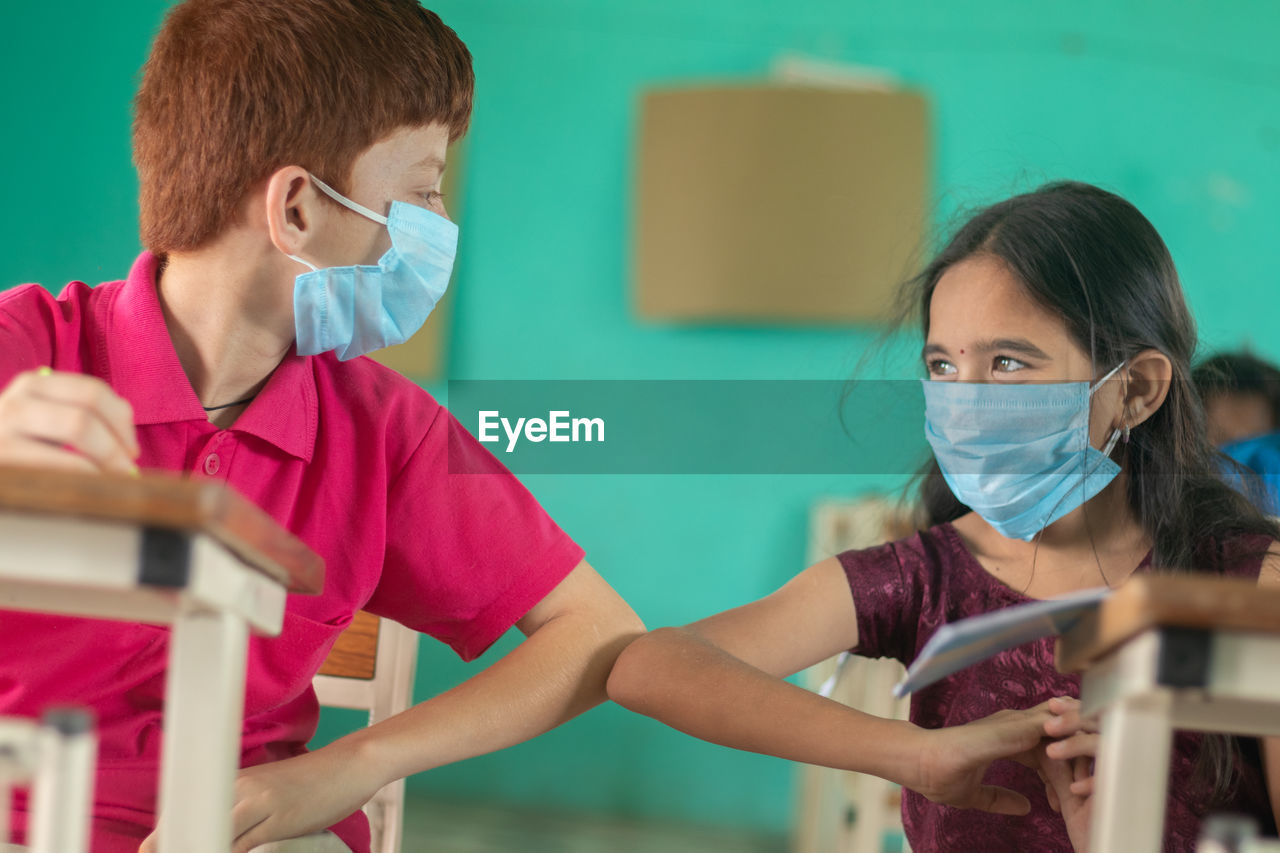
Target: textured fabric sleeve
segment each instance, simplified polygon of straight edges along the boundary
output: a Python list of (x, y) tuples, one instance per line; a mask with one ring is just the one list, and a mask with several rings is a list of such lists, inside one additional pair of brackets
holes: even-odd
[(18, 373), (52, 364), (53, 336), (51, 326), (57, 315), (52, 296), (38, 285), (24, 285), (0, 293), (0, 388), (5, 388)]
[(1251, 494), (1247, 486), (1255, 484), (1238, 483), (1240, 476), (1239, 472), (1229, 472), (1227, 480), (1240, 488), (1251, 498), (1261, 503), (1260, 509), (1272, 515), (1280, 514), (1280, 431), (1227, 445), (1223, 450), (1225, 454), (1257, 475), (1256, 487)]
[(365, 610), (386, 616), (447, 643), (466, 661), (477, 657), (566, 577), (583, 558), (583, 550), (560, 529), (522, 484), (464, 429), (444, 408), (440, 408), (418, 447), (392, 485), (388, 497), (387, 549), (382, 576)]
[(913, 574), (905, 569), (899, 553), (899, 543), (891, 543), (867, 549), (844, 552), (838, 556), (851, 588), (855, 608), (858, 631), (858, 645), (850, 651), (865, 657), (890, 657), (908, 664), (914, 656), (916, 647), (916, 633), (921, 613), (921, 597)]

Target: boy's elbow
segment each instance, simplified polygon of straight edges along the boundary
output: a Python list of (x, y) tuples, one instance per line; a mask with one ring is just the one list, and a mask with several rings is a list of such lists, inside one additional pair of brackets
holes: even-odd
[(641, 635), (626, 646), (616, 660), (606, 684), (607, 697), (615, 703), (630, 710), (644, 714), (652, 696), (658, 674), (663, 670), (664, 651), (674, 634), (679, 632), (678, 628), (662, 627)]

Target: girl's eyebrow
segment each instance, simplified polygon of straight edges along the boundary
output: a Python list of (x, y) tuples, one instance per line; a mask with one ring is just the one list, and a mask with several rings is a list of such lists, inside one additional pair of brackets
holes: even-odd
[(1040, 359), (1049, 360), (1049, 355), (1029, 341), (1025, 339), (1002, 338), (988, 341), (978, 341), (974, 349), (981, 352), (1008, 351)]
[[(975, 352), (986, 353), (996, 351), (1005, 351), (1040, 359), (1049, 360), (1049, 355), (1026, 339), (1001, 338), (992, 340), (977, 342), (973, 348)], [(932, 355), (948, 355), (946, 348), (939, 344), (931, 343), (925, 345), (922, 351), (922, 358), (927, 358)]]

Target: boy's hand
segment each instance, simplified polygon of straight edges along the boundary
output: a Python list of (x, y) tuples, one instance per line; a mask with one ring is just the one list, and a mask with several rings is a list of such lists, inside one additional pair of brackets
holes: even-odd
[[(284, 760), (241, 769), (235, 783), (231, 853), (246, 853), (256, 847), (270, 842), (307, 835), (324, 829), (360, 809), (388, 780), (377, 773), (373, 761), (357, 755), (348, 743), (354, 736), (350, 736), (319, 750)], [(156, 853), (157, 835), (153, 832), (139, 848), (139, 853)]]
[(964, 725), (927, 731), (916, 780), (905, 785), (934, 802), (1002, 814), (1023, 815), (1030, 811), (1030, 802), (1021, 794), (1005, 788), (981, 784), (987, 769), (995, 760), (1008, 759), (1034, 767), (1036, 763), (1035, 753), (1044, 735), (1044, 727), (1051, 716), (1047, 702), (1025, 711), (1006, 710)]
[(136, 474), (139, 451), (130, 404), (99, 379), (78, 373), (54, 372), (47, 367), (19, 374), (0, 393), (0, 463), (100, 472)]
[(1052, 715), (1045, 725), (1045, 733), (1056, 739), (1039, 752), (1039, 772), (1046, 785), (1046, 796), (1051, 807), (1062, 815), (1076, 853), (1088, 853), (1092, 800), (1094, 788), (1093, 762), (1097, 752), (1100, 737), (1096, 722), (1080, 718), (1080, 701), (1067, 697), (1051, 699), (1048, 704)]

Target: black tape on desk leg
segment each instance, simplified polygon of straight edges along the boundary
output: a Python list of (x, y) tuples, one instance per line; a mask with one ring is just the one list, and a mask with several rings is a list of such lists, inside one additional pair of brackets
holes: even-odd
[(1207, 686), (1212, 652), (1212, 636), (1210, 632), (1202, 629), (1175, 627), (1161, 628), (1160, 649), (1157, 670), (1157, 682), (1164, 686), (1182, 688), (1202, 688)]
[(139, 584), (144, 585), (177, 588), (185, 587), (188, 583), (190, 564), (190, 536), (184, 532), (169, 529), (148, 527), (143, 529), (139, 570)]

